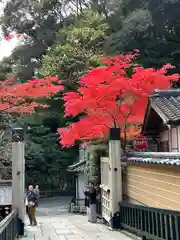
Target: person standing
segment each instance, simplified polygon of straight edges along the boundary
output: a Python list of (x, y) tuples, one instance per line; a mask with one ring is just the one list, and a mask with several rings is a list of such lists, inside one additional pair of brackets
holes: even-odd
[(90, 218), (89, 215), (90, 211), (89, 200), (89, 188), (87, 188), (85, 192), (84, 190), (85, 198), (85, 205), (87, 213), (88, 220), (88, 222)]
[(31, 227), (33, 224), (33, 226), (37, 225), (36, 214), (36, 208), (38, 199), (36, 194), (34, 190), (32, 185), (31, 184), (28, 188), (27, 198), (28, 204), (28, 215)]
[(96, 190), (93, 183), (91, 181), (89, 185), (89, 186), (85, 192), (85, 196), (87, 197), (88, 201), (88, 203), (89, 207), (87, 207), (87, 211), (88, 221), (94, 223), (96, 223), (97, 219), (96, 210)]
[(37, 202), (36, 207), (38, 207), (39, 201), (40, 196), (39, 185), (36, 185), (35, 189), (34, 190), (35, 194), (36, 192), (37, 198)]

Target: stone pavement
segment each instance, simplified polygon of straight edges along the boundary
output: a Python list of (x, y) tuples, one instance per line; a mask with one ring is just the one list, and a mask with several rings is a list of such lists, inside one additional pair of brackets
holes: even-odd
[[(27, 236), (22, 238), (21, 240), (84, 240), (82, 239), (91, 240), (128, 240), (133, 239), (118, 231), (113, 231), (109, 230), (107, 226), (99, 223), (95, 224), (89, 223), (87, 221), (87, 216), (77, 215), (67, 213), (67, 200), (64, 205), (66, 212), (60, 211), (64, 209), (60, 207), (64, 204), (56, 205), (55, 209), (55, 201), (57, 204), (57, 200), (41, 203), (38, 209), (38, 216), (37, 218), (38, 222), (38, 226), (26, 227), (26, 232)], [(44, 211), (44, 217), (43, 213)], [(28, 220), (27, 223), (28, 225)]]

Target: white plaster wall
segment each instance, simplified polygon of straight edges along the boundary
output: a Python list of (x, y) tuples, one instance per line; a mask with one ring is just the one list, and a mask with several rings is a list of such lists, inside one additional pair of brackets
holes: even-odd
[(176, 126), (178, 127), (171, 127), (170, 129), (160, 133), (160, 139), (161, 143), (163, 141), (169, 141), (169, 148), (171, 152), (180, 152), (180, 126)]
[(178, 126), (177, 129), (177, 137), (178, 145), (177, 143), (178, 147), (178, 152), (180, 152), (180, 126)]
[(164, 141), (168, 141), (169, 137), (169, 130), (167, 130), (165, 131), (160, 133), (160, 142)]
[(84, 160), (85, 150), (82, 148), (80, 148), (79, 151), (79, 161), (83, 161)]
[(170, 138), (171, 140), (170, 135), (170, 131), (168, 128), (168, 130), (161, 132), (160, 133), (160, 140), (159, 138), (160, 142), (167, 141), (169, 142), (169, 149), (171, 152), (171, 143)]
[(12, 188), (13, 187), (9, 186), (4, 185), (6, 186), (1, 185), (0, 188), (0, 205), (7, 204), (7, 205), (11, 205), (12, 203)]
[(85, 188), (85, 180), (84, 173), (79, 173), (78, 176), (78, 187), (79, 195), (78, 193), (79, 197), (77, 198), (84, 199), (85, 198), (84, 194)]
[(179, 142), (178, 137), (178, 127), (174, 127), (176, 128), (171, 128), (170, 131), (170, 135), (171, 147), (171, 151), (174, 152), (178, 152), (179, 151), (178, 146), (178, 140)]

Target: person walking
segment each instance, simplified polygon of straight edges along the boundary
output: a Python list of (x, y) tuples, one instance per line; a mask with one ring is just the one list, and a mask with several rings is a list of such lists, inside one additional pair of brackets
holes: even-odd
[(27, 198), (28, 204), (28, 215), (30, 223), (30, 226), (34, 226), (37, 225), (36, 214), (36, 208), (38, 199), (36, 194), (34, 190), (32, 185), (31, 184), (28, 188)]

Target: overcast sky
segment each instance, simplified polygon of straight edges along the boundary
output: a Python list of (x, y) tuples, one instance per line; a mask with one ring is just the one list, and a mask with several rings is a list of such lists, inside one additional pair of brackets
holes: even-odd
[[(1, 29), (0, 30), (0, 60), (1, 60), (5, 57), (10, 55), (12, 52), (12, 51), (17, 45), (19, 41), (17, 38), (14, 38), (9, 41), (3, 39), (3, 35)], [(4, 5), (3, 3), (0, 3), (0, 15), (2, 14)]]

